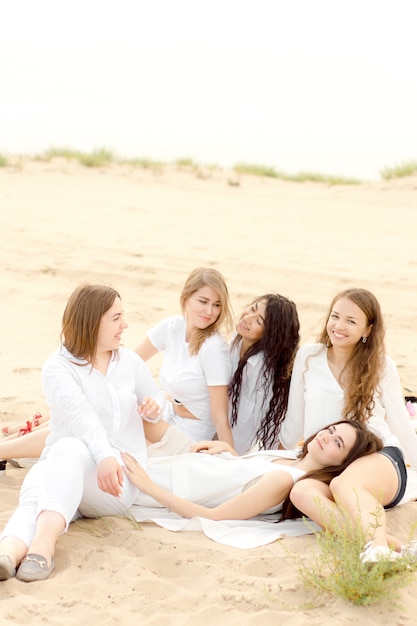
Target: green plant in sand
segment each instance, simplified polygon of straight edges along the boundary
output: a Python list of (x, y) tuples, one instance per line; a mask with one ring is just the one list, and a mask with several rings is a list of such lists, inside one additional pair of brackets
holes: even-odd
[[(292, 555), (299, 575), (304, 585), (320, 593), (338, 596), (356, 605), (364, 606), (387, 601), (392, 604), (397, 600), (399, 589), (409, 584), (417, 568), (417, 564), (405, 557), (394, 561), (383, 560), (371, 565), (362, 564), (359, 557), (366, 540), (359, 522), (360, 517), (359, 513), (355, 524), (347, 513), (341, 518), (333, 518), (326, 512), (322, 511), (322, 517), (326, 522), (326, 529), (318, 531), (313, 529), (319, 549), (310, 555), (307, 561), (303, 555)], [(378, 514), (375, 514), (375, 527), (379, 526)]]
[(354, 185), (361, 184), (361, 180), (354, 178), (349, 178), (332, 175), (328, 175), (312, 172), (301, 172), (297, 174), (291, 174), (276, 170), (269, 166), (244, 163), (239, 163), (234, 166), (235, 172), (243, 174), (249, 174), (257, 176), (281, 179), (281, 180), (297, 182), (317, 182), (332, 185)]
[(110, 151), (104, 148), (101, 148), (89, 153), (79, 152), (78, 159), (81, 164), (87, 167), (101, 167), (110, 164), (116, 160), (114, 154)]
[(9, 163), (7, 156), (1, 153), (0, 154), (0, 167), (6, 167)]
[(154, 160), (149, 158), (133, 157), (127, 159), (123, 159), (119, 162), (123, 165), (128, 165), (132, 167), (138, 167), (146, 170), (150, 170), (154, 173), (163, 173), (165, 166), (164, 162)]
[(76, 160), (81, 164), (87, 167), (101, 167), (116, 161), (114, 154), (110, 151), (104, 148), (100, 148), (90, 152), (83, 152), (81, 151), (63, 147), (51, 147), (42, 154), (37, 157), (40, 160), (45, 161), (49, 161), (55, 158), (64, 158), (69, 161), (72, 160)]
[(272, 178), (281, 178), (285, 175), (281, 172), (279, 172), (273, 168), (269, 166), (257, 164), (245, 163), (241, 162), (236, 164), (233, 168), (235, 172), (243, 174), (249, 174), (257, 176), (267, 177)]
[(176, 165), (181, 168), (195, 168), (197, 165), (193, 159), (188, 157), (181, 157), (177, 159), (176, 158), (175, 165)]
[(409, 160), (392, 167), (387, 167), (383, 168), (380, 173), (382, 178), (386, 180), (405, 177), (415, 175), (417, 174), (417, 161), (413, 160)]

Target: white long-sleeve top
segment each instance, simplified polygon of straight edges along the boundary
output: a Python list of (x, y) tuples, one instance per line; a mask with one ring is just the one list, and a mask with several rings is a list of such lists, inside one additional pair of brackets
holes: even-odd
[[(272, 388), (268, 389), (266, 395), (262, 386), (262, 378), (261, 374), (264, 364), (264, 356), (263, 352), (259, 352), (249, 358), (244, 368), (242, 375), (242, 380), (238, 408), (238, 418), (236, 424), (232, 427), (232, 431), (235, 450), (241, 455), (249, 451), (251, 447), (255, 442), (255, 436), (262, 420), (268, 409), (272, 393)], [(233, 372), (236, 371), (240, 359), (241, 341), (231, 347), (230, 352)], [(231, 398), (229, 398), (229, 418), (232, 414), (232, 405)]]
[(50, 432), (43, 455), (47, 455), (49, 447), (60, 438), (70, 436), (80, 439), (87, 445), (97, 464), (106, 457), (114, 456), (114, 449), (128, 452), (146, 465), (146, 444), (141, 416), (137, 413), (137, 407), (146, 395), (152, 397), (163, 407), (165, 403), (164, 395), (154, 380), (147, 366), (138, 355), (131, 350), (122, 347), (113, 353), (106, 375), (93, 368), (86, 360), (75, 358), (64, 346), (54, 352), (46, 361), (42, 369), (42, 383), (46, 399), (50, 409)]
[[(328, 366), (327, 347), (322, 344), (307, 344), (298, 350), (295, 360), (292, 375), (287, 413), (280, 430), (280, 442), (286, 448), (294, 448), (301, 438), (306, 438), (327, 425), (342, 418), (342, 410), (344, 402), (344, 392)], [(374, 397), (375, 406), (372, 414), (367, 423), (368, 427), (381, 437), (385, 446), (395, 446), (401, 448), (405, 454), (407, 462), (417, 469), (417, 436), (411, 425), (402, 395), (400, 381), (396, 365), (390, 357), (386, 357), (384, 373)]]

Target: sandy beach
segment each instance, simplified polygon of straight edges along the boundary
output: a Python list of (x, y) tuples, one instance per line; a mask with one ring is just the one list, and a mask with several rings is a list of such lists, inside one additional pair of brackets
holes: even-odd
[[(124, 334), (124, 345), (135, 348), (153, 323), (179, 312), (179, 293), (189, 272), (198, 265), (215, 267), (226, 277), (236, 315), (255, 296), (274, 290), (295, 300), (300, 316), (303, 343), (315, 340), (329, 302), (335, 293), (351, 285), (373, 290), (382, 306), (387, 327), (387, 352), (397, 363), (405, 395), (417, 395), (416, 288), (417, 264), (417, 177), (349, 186), (331, 186), (315, 183), (295, 183), (214, 170), (203, 175), (171, 166), (161, 173), (117, 164), (101, 169), (91, 169), (60, 159), (47, 162), (25, 160), (20, 167), (0, 167), (2, 310), (3, 330), (0, 351), (0, 423), (7, 424), (28, 419), (37, 411), (48, 414), (40, 383), (42, 361), (58, 346), (61, 318), (67, 298), (75, 286), (84, 281), (110, 284), (120, 290), (129, 327)], [(362, 624), (415, 625), (417, 610), (417, 578), (399, 593), (399, 608), (382, 605), (360, 608), (334, 597), (320, 597), (304, 588), (289, 556), (296, 550), (309, 558), (315, 547), (314, 535), (285, 539), (260, 548), (242, 550), (215, 543), (199, 532), (173, 533), (148, 522), (137, 526), (124, 518), (78, 521), (58, 543), (55, 572), (47, 582), (26, 584), (13, 579), (0, 584), (1, 611), (3, 624), (30, 624), (71, 625), (90, 620), (91, 624), (202, 625), (214, 624), (261, 626), (284, 624), (289, 626)], [(20, 486), (26, 470), (9, 467), (0, 476), (1, 490), (0, 523), (2, 527), (17, 504)], [(387, 513), (389, 528), (405, 539), (417, 517), (417, 503), (412, 501)], [(150, 361), (151, 372), (157, 377), (160, 360)]]

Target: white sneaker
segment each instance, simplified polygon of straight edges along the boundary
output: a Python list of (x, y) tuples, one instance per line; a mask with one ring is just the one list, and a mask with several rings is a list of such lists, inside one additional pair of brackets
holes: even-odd
[(401, 557), (407, 558), (412, 561), (417, 561), (417, 540), (413, 540), (406, 544), (401, 547), (401, 551), (400, 553)]
[(372, 543), (374, 542), (370, 542), (364, 546), (364, 551), (360, 555), (360, 560), (362, 564), (372, 564), (377, 563), (383, 561), (389, 562), (394, 561), (401, 557), (401, 554), (385, 546), (377, 546)]

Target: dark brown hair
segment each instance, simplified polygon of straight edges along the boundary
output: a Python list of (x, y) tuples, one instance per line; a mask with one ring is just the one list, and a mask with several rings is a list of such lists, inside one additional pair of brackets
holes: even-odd
[[(359, 422), (350, 420), (341, 420), (327, 426), (323, 430), (339, 424), (348, 424), (355, 429), (356, 435), (356, 441), (341, 464), (334, 466), (325, 467), (307, 472), (300, 480), (309, 478), (318, 480), (327, 484), (334, 478), (342, 473), (352, 462), (361, 457), (380, 451), (383, 447), (383, 442), (376, 434), (369, 430), (364, 425)], [(287, 519), (294, 519), (303, 515), (292, 503), (288, 495), (282, 507), (282, 520)], [(299, 458), (301, 459), (306, 456), (309, 443), (315, 438), (317, 433), (315, 433), (304, 442)]]
[[(277, 446), (279, 430), (287, 409), (291, 372), (296, 351), (299, 344), (299, 331), (300, 325), (296, 305), (289, 299), (279, 294), (269, 293), (256, 298), (252, 303), (266, 302), (264, 325), (264, 331), (261, 338), (250, 347), (240, 360), (229, 386), (232, 409), (230, 421), (232, 426), (238, 422), (239, 403), (244, 370), (250, 357), (262, 351), (263, 365), (257, 383), (264, 395), (262, 407), (263, 415), (255, 439), (260, 442), (261, 449), (272, 449)], [(233, 345), (240, 341), (241, 337), (238, 333), (233, 341)], [(270, 397), (269, 404), (265, 401)]]

